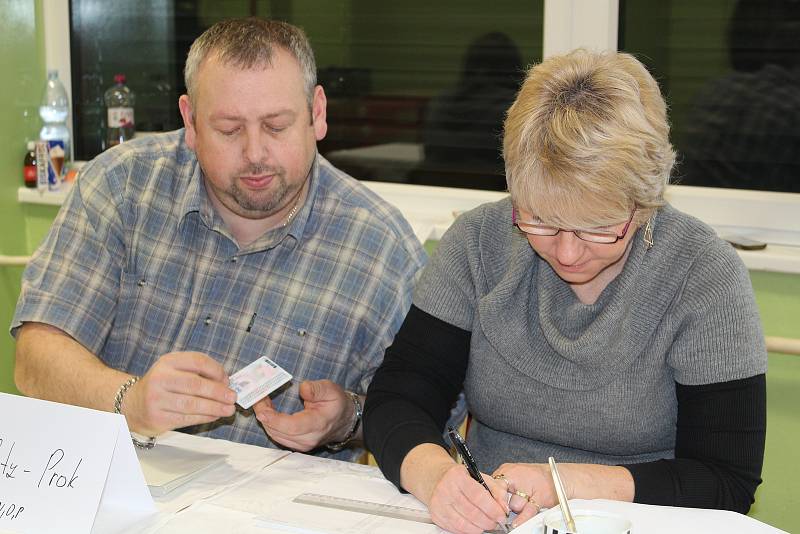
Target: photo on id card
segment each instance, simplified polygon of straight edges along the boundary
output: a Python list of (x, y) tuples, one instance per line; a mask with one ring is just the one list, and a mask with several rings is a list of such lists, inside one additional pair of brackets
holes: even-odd
[(268, 358), (263, 356), (230, 376), (229, 387), (237, 393), (237, 402), (243, 409), (248, 409), (259, 400), (265, 397), (291, 380), (292, 375)]

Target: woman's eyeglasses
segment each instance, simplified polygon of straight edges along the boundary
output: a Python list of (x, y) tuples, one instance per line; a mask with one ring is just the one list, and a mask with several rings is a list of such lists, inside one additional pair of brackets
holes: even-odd
[(571, 232), (580, 239), (591, 243), (612, 244), (624, 238), (631, 224), (636, 209), (633, 210), (620, 235), (618, 233), (599, 228), (583, 230), (568, 230), (549, 225), (542, 224), (538, 221), (527, 221), (519, 219), (515, 207), (512, 211), (512, 223), (521, 231), (527, 234), (539, 236), (554, 236), (561, 232)]

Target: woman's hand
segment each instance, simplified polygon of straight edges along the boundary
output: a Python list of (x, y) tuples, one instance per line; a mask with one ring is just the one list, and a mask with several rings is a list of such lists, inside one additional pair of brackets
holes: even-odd
[[(507, 463), (502, 465), (492, 474), (496, 481), (505, 483), (506, 489), (512, 496), (508, 503), (511, 510), (518, 514), (514, 522), (514, 528), (537, 514), (541, 509), (556, 506), (558, 502), (548, 464)], [(579, 464), (559, 463), (559, 473), (568, 499), (592, 499), (599, 498), (632, 502), (634, 494), (634, 486), (633, 479), (629, 471), (623, 467), (588, 464)]]
[(476, 534), (495, 529), (499, 523), (505, 524), (508, 512), (504, 483), (499, 484), (488, 475), (484, 475), (484, 479), (491, 490), (491, 494), (480, 484), (471, 478), (463, 465), (455, 463), (442, 447), (432, 444), (422, 444), (411, 450), (406, 457), (401, 467), (401, 481), (403, 486), (428, 506), (432, 519), (439, 527), (457, 534)]
[(505, 501), (505, 489), (485, 474), (484, 478), (492, 493), (487, 492), (485, 488), (470, 477), (465, 467), (455, 463), (446, 469), (436, 485), (428, 505), (433, 521), (446, 530), (456, 533), (479, 533), (495, 529), (499, 523), (505, 524), (508, 511)]
[[(514, 521), (513, 527), (520, 525), (540, 512), (542, 508), (549, 508), (558, 503), (548, 464), (532, 464), (508, 463), (500, 466), (493, 474), (494, 479), (507, 487), (503, 488), (512, 495), (508, 503), (511, 510), (518, 514)], [(558, 469), (566, 487), (568, 483), (564, 478), (563, 469)], [(569, 489), (565, 487), (565, 491), (570, 495)]]

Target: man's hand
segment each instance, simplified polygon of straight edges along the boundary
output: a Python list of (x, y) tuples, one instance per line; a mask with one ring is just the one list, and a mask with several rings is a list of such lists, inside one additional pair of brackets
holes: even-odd
[(172, 429), (212, 422), (222, 417), (233, 416), (235, 408), (236, 393), (228, 387), (228, 377), (222, 366), (209, 356), (198, 352), (174, 352), (163, 355), (125, 395), (122, 406), (122, 412), (126, 417), (131, 430), (146, 435), (154, 436)]
[(266, 397), (256, 403), (253, 407), (256, 416), (272, 440), (291, 449), (305, 452), (325, 444), (343, 440), (352, 428), (354, 411), (353, 403), (341, 386), (329, 380), (301, 382), (299, 393), (304, 402), (304, 409), (294, 414), (283, 414), (273, 408), (270, 398)]

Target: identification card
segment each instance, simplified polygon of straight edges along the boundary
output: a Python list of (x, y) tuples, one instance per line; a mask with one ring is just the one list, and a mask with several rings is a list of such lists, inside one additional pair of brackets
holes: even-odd
[(237, 392), (237, 402), (243, 409), (248, 409), (259, 400), (266, 396), (292, 379), (292, 375), (268, 358), (263, 356), (230, 376), (230, 388)]

